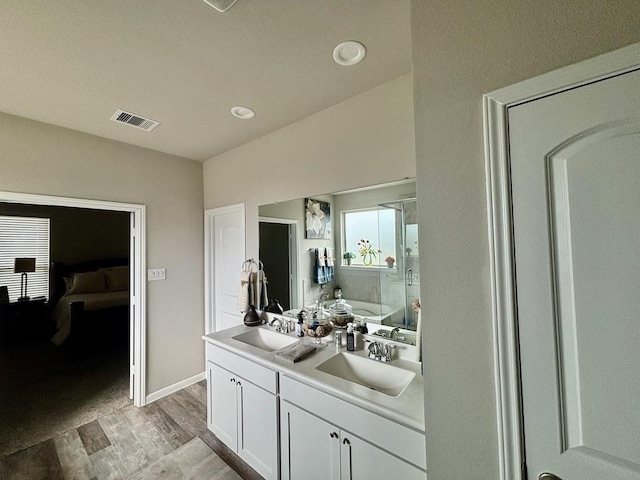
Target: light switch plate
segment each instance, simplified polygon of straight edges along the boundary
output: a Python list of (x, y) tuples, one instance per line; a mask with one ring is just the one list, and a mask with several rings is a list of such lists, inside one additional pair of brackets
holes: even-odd
[(166, 269), (164, 268), (159, 268), (155, 269), (149, 269), (148, 272), (148, 281), (165, 280), (166, 276)]

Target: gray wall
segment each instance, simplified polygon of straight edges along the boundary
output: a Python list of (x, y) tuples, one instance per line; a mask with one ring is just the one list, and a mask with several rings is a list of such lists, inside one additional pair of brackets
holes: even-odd
[(453, 2), (434, 2), (412, 0), (412, 46), (414, 78), (418, 205), (421, 244), (429, 247), (421, 252), (421, 295), (427, 314), (423, 332), (425, 370), (425, 406), (427, 429), (427, 462), (430, 480), (498, 479), (498, 459), (490, 291), (482, 117), (482, 94), (640, 40), (640, 3), (635, 0), (541, 0), (534, 2), (506, 0), (464, 0)]
[(166, 267), (167, 280), (148, 283), (147, 289), (147, 394), (151, 393), (202, 372), (204, 353), (203, 343), (200, 338), (204, 330), (203, 241), (203, 204), (202, 163), (157, 152), (6, 114), (0, 114), (0, 191), (103, 200), (147, 205), (147, 264), (149, 268)]
[(247, 220), (247, 257), (257, 257), (258, 206), (271, 203), (306, 197), (316, 197), (323, 194), (387, 182), (415, 176), (415, 164), (413, 122), (413, 100), (411, 75), (405, 75), (281, 129), (204, 162), (205, 209), (245, 202)]

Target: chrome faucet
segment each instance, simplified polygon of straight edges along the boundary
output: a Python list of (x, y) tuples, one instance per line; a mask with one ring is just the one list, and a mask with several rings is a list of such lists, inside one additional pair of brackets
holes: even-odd
[(295, 323), (293, 320), (274, 318), (267, 324), (271, 327), (273, 327), (276, 332), (285, 334), (289, 333), (295, 329)]
[(316, 311), (320, 311), (323, 307), (322, 305), (322, 301), (329, 298), (328, 294), (324, 293), (318, 293), (316, 296), (316, 302), (315, 307)]
[(372, 358), (376, 360), (381, 360), (381, 346), (382, 346), (379, 342), (375, 341), (369, 345), (368, 350), (368, 354), (369, 358)]
[(382, 344), (382, 343), (375, 341), (369, 345), (368, 350), (368, 356), (373, 359), (386, 362), (391, 362), (393, 355), (393, 351), (396, 347), (396, 345), (391, 343)]
[(389, 334), (389, 338), (392, 340), (394, 339), (396, 334), (399, 333), (399, 327), (396, 327), (392, 329)]
[(281, 332), (283, 327), (283, 321), (278, 318), (274, 317), (268, 324), (270, 327), (274, 327), (275, 331), (277, 332)]

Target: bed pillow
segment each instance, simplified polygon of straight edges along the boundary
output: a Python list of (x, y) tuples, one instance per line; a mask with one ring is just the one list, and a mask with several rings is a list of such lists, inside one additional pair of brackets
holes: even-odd
[(127, 291), (129, 288), (129, 266), (121, 266), (119, 267), (114, 267), (103, 270), (106, 276), (107, 283), (109, 291)]
[(73, 276), (71, 287), (67, 294), (94, 293), (106, 292), (107, 288), (106, 278), (104, 272), (100, 271), (94, 271), (90, 272), (75, 273)]
[(63, 279), (65, 286), (65, 294), (68, 294), (72, 287), (72, 282), (73, 278), (70, 276), (64, 276)]

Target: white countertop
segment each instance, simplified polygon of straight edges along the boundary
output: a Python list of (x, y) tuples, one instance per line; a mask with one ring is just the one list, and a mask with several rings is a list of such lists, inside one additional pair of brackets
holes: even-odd
[[(266, 326), (251, 327), (241, 325), (203, 336), (203, 340), (294, 379), (381, 416), (424, 433), (425, 429), (424, 418), (424, 386), (419, 363), (407, 360), (395, 359), (389, 363), (393, 366), (413, 371), (417, 374), (404, 391), (397, 398), (370, 389), (316, 369), (316, 367), (338, 353), (342, 353), (366, 357), (366, 349), (350, 353), (344, 348), (337, 350), (333, 343), (333, 334), (323, 339), (329, 346), (317, 350), (311, 356), (297, 363), (291, 363), (276, 357), (276, 352), (268, 352), (231, 338), (237, 335), (258, 328), (270, 329)], [(300, 341), (313, 344), (313, 338), (303, 337)], [(286, 334), (295, 338), (295, 333)], [(377, 362), (371, 358), (370, 362)]]

